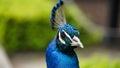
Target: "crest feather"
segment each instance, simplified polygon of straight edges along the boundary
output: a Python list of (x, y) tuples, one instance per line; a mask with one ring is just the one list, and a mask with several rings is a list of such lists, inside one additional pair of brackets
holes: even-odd
[(55, 6), (53, 8), (51, 12), (51, 16), (50, 20), (52, 28), (52, 29), (57, 28), (59, 28), (60, 25), (65, 24), (66, 24), (66, 21), (63, 9), (64, 2), (61, 0), (59, 0)]

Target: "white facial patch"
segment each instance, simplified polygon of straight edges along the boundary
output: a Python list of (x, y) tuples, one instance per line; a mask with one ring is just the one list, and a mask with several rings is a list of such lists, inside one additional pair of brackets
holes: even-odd
[(61, 37), (60, 31), (59, 33), (59, 39), (61, 43), (65, 44), (65, 42)]
[[(72, 39), (69, 34), (63, 30), (62, 30), (65, 34), (72, 42), (70, 43), (72, 47), (73, 46), (78, 46), (82, 48), (84, 48), (83, 44), (81, 42), (77, 36), (74, 36)], [(66, 44), (65, 42), (61, 37), (60, 31), (59, 33), (59, 39), (61, 43)]]
[(62, 30), (68, 38), (72, 41), (72, 39), (68, 33), (67, 33), (63, 30)]
[[(61, 37), (60, 31), (59, 33), (59, 39), (61, 43), (66, 44), (65, 42)], [(72, 41), (71, 36), (70, 38), (70, 34), (69, 36), (64, 30), (62, 30), (68, 38)]]

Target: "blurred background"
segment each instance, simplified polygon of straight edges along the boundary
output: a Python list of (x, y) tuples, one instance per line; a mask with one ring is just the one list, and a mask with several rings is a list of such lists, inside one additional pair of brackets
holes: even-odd
[[(55, 5), (57, 0), (0, 0), (0, 68), (46, 68), (45, 57), (45, 51), (49, 43), (52, 41), (56, 34), (57, 30), (52, 30), (50, 26), (51, 26), (49, 20), (52, 7)], [(120, 4), (119, 0), (65, 0), (65, 5), (66, 3), (64, 10), (65, 10), (66, 18), (68, 23), (73, 25), (79, 30), (80, 34), (80, 38), (85, 48), (83, 49), (79, 48), (75, 49), (79, 59), (80, 65), (81, 68), (120, 68)]]

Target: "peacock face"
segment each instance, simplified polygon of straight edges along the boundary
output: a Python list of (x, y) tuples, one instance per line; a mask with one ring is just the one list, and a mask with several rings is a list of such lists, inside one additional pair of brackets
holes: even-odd
[(65, 48), (69, 47), (73, 47), (80, 46), (82, 49), (83, 47), (82, 42), (81, 44), (79, 37), (78, 39), (79, 35), (79, 32), (76, 28), (71, 25), (67, 24), (64, 24), (60, 26), (58, 32), (57, 36), (57, 40), (59, 40), (58, 44), (59, 43), (63, 44), (60, 46), (64, 46)]

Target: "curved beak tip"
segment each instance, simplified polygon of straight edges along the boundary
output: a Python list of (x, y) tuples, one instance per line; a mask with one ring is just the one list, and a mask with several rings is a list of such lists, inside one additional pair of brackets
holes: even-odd
[(79, 47), (84, 48), (83, 44), (82, 46)]
[(84, 48), (83, 44), (80, 42), (79, 43), (79, 47)]

